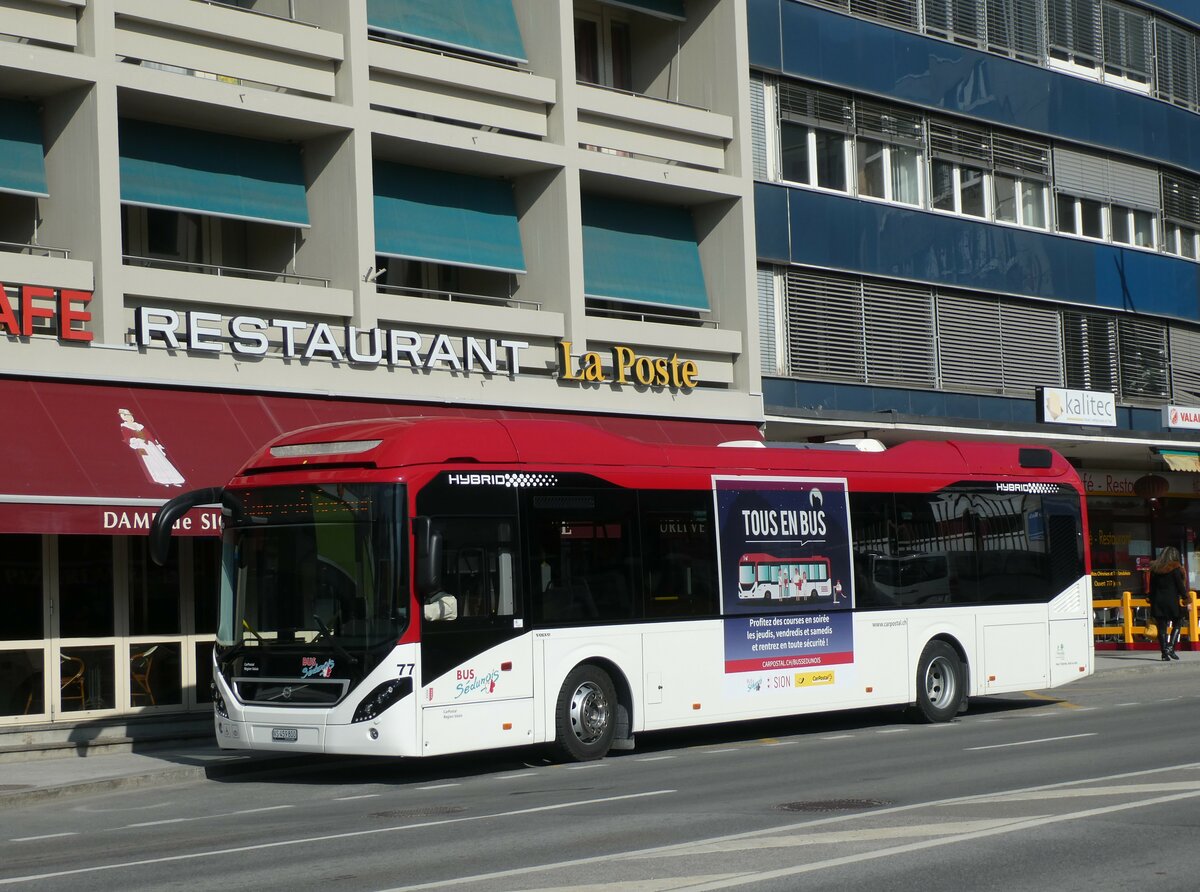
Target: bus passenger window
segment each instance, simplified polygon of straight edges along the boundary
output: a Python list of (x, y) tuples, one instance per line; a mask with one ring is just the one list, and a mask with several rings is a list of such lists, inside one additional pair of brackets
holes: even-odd
[(513, 542), (514, 520), (509, 518), (434, 518), (432, 534), (440, 539), (440, 561), (431, 590), (422, 596), (424, 619), (431, 622), (438, 622), (510, 618), (518, 614), (515, 593)]
[(675, 492), (645, 492), (640, 494), (645, 615), (649, 617), (709, 616), (718, 614), (714, 537), (711, 497), (705, 493)]
[(633, 537), (633, 495), (621, 492), (588, 492), (574, 494), (532, 495), (529, 500), (530, 559), (529, 576), (533, 584), (533, 609), (535, 618), (545, 623), (602, 622), (633, 618), (634, 610), (632, 577)]

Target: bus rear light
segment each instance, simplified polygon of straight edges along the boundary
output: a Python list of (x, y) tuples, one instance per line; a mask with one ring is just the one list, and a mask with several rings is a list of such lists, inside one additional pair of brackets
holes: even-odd
[(356, 723), (374, 719), (393, 704), (412, 692), (413, 688), (413, 682), (411, 676), (389, 680), (379, 685), (370, 692), (360, 703), (356, 709), (351, 722)]
[(693, 703), (692, 705), (692, 709), (695, 710), (700, 710), (701, 708), (701, 704), (699, 703)]
[(511, 671), (512, 667), (512, 661), (505, 661), (500, 664), (500, 671)]
[(506, 722), (502, 724), (502, 730), (507, 731), (512, 730), (513, 726), (511, 722)]
[(864, 689), (866, 693), (872, 693), (873, 691), (873, 686), (868, 686)]
[(991, 682), (995, 682), (996, 680), (996, 676), (994, 675), (989, 675), (988, 677), (988, 681)]

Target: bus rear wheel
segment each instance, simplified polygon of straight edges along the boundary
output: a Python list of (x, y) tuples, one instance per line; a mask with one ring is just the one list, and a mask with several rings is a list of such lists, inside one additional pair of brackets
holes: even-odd
[(961, 661), (956, 651), (946, 642), (935, 640), (929, 642), (923, 650), (917, 667), (916, 688), (916, 710), (924, 721), (931, 723), (947, 722), (957, 714), (963, 695), (965, 686)]
[(603, 758), (610, 749), (614, 737), (617, 703), (614, 685), (608, 675), (596, 666), (585, 664), (576, 667), (568, 676), (560, 691), (556, 708), (556, 748), (563, 759), (571, 761), (587, 761)]

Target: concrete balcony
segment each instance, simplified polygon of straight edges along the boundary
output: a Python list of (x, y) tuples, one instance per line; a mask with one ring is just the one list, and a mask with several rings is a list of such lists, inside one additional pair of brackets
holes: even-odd
[(725, 151), (733, 136), (733, 122), (731, 117), (664, 100), (581, 83), (577, 86), (579, 146), (612, 153), (660, 160), (664, 162), (721, 172), (725, 166)]
[(552, 79), (536, 76), (524, 70), (372, 39), (369, 43), (369, 63), (371, 71), (370, 105), (406, 114), (423, 116), (476, 128), (488, 128), (539, 139), (547, 137), (547, 113), (556, 101), (556, 84)]
[(86, 5), (86, 0), (0, 0), (0, 33), (32, 43), (75, 48), (78, 42), (77, 31), (78, 9)]
[(9, 288), (25, 285), (71, 290), (92, 291), (94, 287), (93, 264), (89, 261), (70, 259), (64, 250), (34, 246), (22, 246), (0, 243), (0, 283)]
[(116, 49), (119, 56), (204, 77), (329, 99), (335, 96), (335, 70), (344, 57), (343, 35), (323, 30), (309, 24), (195, 0), (116, 0)]
[(134, 265), (139, 260), (128, 257), (120, 275), (120, 290), (128, 297), (137, 298), (142, 305), (155, 300), (166, 306), (176, 307), (180, 304), (193, 308), (233, 307), (240, 313), (276, 313), (290, 318), (317, 316), (351, 319), (353, 315), (353, 293), (349, 290), (324, 287), (325, 280), (307, 279), (282, 274), (271, 280), (235, 274), (242, 271), (219, 275), (213, 271), (220, 268), (191, 265), (198, 271)]

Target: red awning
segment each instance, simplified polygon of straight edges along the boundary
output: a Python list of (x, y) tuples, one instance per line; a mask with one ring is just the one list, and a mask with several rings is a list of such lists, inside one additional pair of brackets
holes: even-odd
[[(0, 533), (145, 534), (157, 506), (183, 491), (225, 484), (246, 460), (271, 439), (290, 430), (326, 422), (421, 415), (522, 418), (548, 417), (549, 413), (517, 410), (493, 410), (347, 400), (0, 378), (0, 405), (5, 406), (8, 427), (4, 453), (6, 472), (0, 486)], [(654, 442), (705, 444), (759, 437), (753, 424), (560, 414), (619, 434)], [(203, 535), (216, 533), (215, 512), (194, 512), (180, 534)]]

